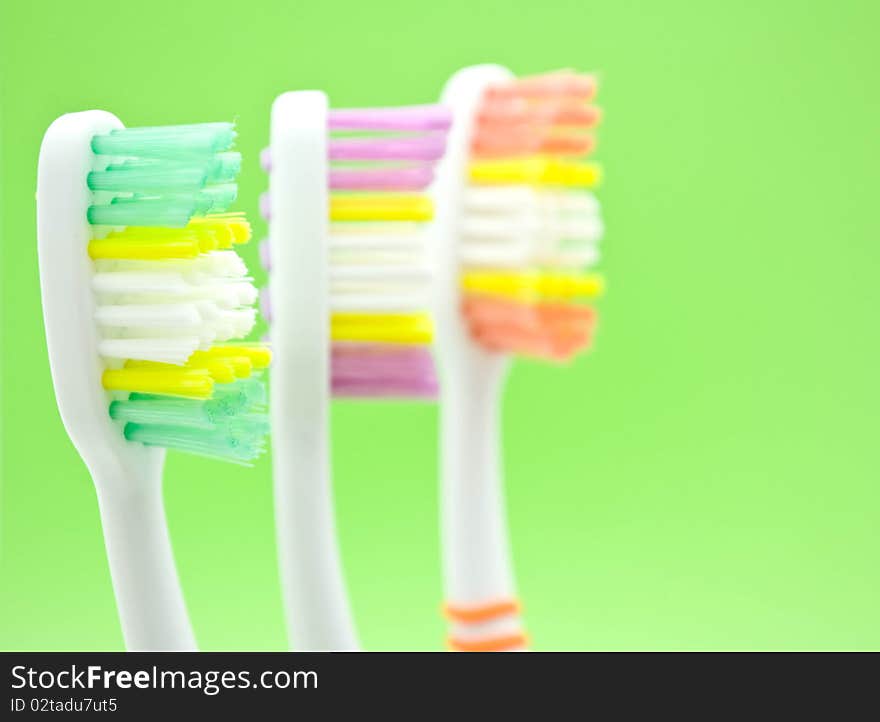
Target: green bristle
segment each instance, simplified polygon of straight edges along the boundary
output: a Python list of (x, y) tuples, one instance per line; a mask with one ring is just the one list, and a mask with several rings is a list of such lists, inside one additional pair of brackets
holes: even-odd
[(238, 417), (233, 418), (225, 428), (234, 435), (241, 438), (251, 438), (256, 441), (266, 436), (270, 430), (270, 425), (268, 417), (266, 413), (251, 412)]
[(132, 393), (127, 400), (112, 401), (110, 405), (110, 417), (125, 424), (125, 437), (132, 441), (241, 462), (250, 461), (263, 451), (265, 438), (269, 431), (269, 421), (265, 410), (266, 392), (264, 384), (254, 377), (229, 384), (216, 384), (213, 397), (207, 400), (178, 399), (156, 394)]
[(130, 128), (114, 130), (107, 134), (94, 136), (91, 145), (94, 154), (142, 158), (165, 158), (178, 159), (189, 156), (210, 156), (216, 153), (228, 150), (232, 145), (236, 136), (233, 123), (208, 123), (195, 125), (146, 128)]
[(213, 168), (213, 162), (197, 161), (190, 163), (163, 161), (128, 160), (122, 163), (110, 165), (106, 170), (90, 172), (87, 177), (88, 189), (95, 191), (143, 192), (147, 191), (194, 191), (202, 188), (208, 181), (209, 173)]
[(228, 183), (233, 182), (240, 172), (242, 159), (240, 153), (236, 152), (226, 152), (215, 155), (209, 164), (207, 172), (207, 183)]
[(203, 213), (220, 213), (226, 211), (236, 199), (237, 195), (237, 186), (234, 184), (223, 184), (221, 185), (213, 185), (203, 188), (200, 195), (200, 203), (204, 201), (211, 203)]
[(87, 212), (88, 222), (93, 225), (122, 226), (143, 226), (181, 228), (185, 226), (194, 215), (203, 215), (206, 211), (202, 208), (210, 208), (213, 200), (209, 197), (204, 197), (200, 195), (176, 195), (167, 197), (133, 198), (116, 198), (108, 205), (91, 205)]
[(221, 403), (234, 402), (246, 406), (264, 406), (267, 402), (266, 385), (256, 376), (229, 384), (215, 387), (215, 393), (210, 403)]
[(215, 386), (214, 396), (209, 400), (205, 402), (206, 412), (216, 419), (233, 416), (247, 409), (265, 406), (265, 390), (263, 384), (254, 380), (238, 381), (232, 384)]
[(109, 409), (111, 418), (125, 423), (174, 425), (190, 428), (212, 429), (216, 426), (206, 409), (206, 402), (199, 400), (178, 399), (157, 395), (150, 398), (134, 399), (130, 397), (128, 400), (111, 402)]
[(238, 433), (232, 433), (227, 429), (211, 430), (165, 425), (145, 425), (130, 423), (125, 425), (124, 434), (126, 439), (147, 445), (161, 447), (238, 462), (248, 462), (257, 458), (265, 449), (264, 436)]
[(194, 207), (193, 216), (203, 216), (210, 212), (215, 208), (215, 198), (209, 194), (207, 194), (200, 192), (194, 200), (195, 205)]
[(267, 398), (264, 384), (256, 378), (236, 381), (230, 384), (216, 384), (212, 398), (204, 400), (178, 399), (156, 394), (131, 393), (128, 399), (123, 401), (113, 401), (110, 406), (111, 417), (121, 421), (145, 424), (181, 424), (187, 426), (202, 426), (206, 423), (211, 424), (223, 423), (224, 419), (265, 406)]
[(107, 168), (89, 173), (87, 183), (90, 190), (118, 194), (115, 198), (95, 204), (88, 209), (88, 221), (94, 225), (123, 226), (184, 227), (193, 216), (225, 212), (236, 198), (237, 188), (234, 181), (241, 167), (240, 153), (228, 151), (236, 136), (232, 123), (208, 123), (195, 125), (121, 129), (93, 137), (91, 145), (95, 154), (118, 156)]

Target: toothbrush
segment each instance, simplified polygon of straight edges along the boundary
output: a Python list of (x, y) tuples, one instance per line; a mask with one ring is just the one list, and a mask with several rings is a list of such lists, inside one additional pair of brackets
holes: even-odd
[(262, 245), (264, 264), (270, 271), (270, 285), (262, 295), (264, 314), (269, 318), (274, 356), (270, 389), (276, 519), (282, 584), (291, 648), (299, 650), (353, 650), (358, 648), (337, 547), (330, 475), (328, 412), (331, 397), (354, 398), (394, 397), (434, 399), (437, 388), (430, 345), (433, 335), (427, 287), (431, 268), (425, 255), (423, 225), (433, 217), (433, 205), (424, 192), (433, 177), (433, 167), (443, 153), (450, 114), (438, 106), (372, 109), (331, 110), (322, 91), (286, 92), (273, 102), (270, 145), (263, 157), (271, 188), (261, 201), (263, 215), (269, 220), (269, 244)]
[(196, 650), (196, 645), (179, 583), (167, 529), (161, 489), (165, 449), (171, 448), (245, 463), (261, 453), (268, 428), (263, 385), (252, 372), (269, 364), (268, 350), (234, 343), (254, 326), (256, 293), (242, 261), (231, 246), (248, 240), (251, 228), (242, 214), (224, 212), (234, 198), (241, 156), (229, 150), (236, 136), (231, 123), (127, 129), (109, 112), (94, 110), (60, 116), (47, 130), (40, 150), (37, 191), (37, 230), (42, 301), (51, 372), (59, 411), (67, 433), (88, 468), (96, 488), (114, 591), (127, 650), (143, 651)]
[(598, 182), (599, 167), (579, 159), (593, 149), (591, 129), (599, 120), (598, 110), (590, 104), (596, 89), (593, 77), (562, 72), (518, 80), (503, 66), (487, 65), (462, 69), (448, 81), (441, 99), (454, 112), (448, 152), (432, 192), (436, 200), (437, 272), (435, 307), (441, 388), (441, 498), (443, 562), (449, 649), (464, 651), (516, 651), (528, 648), (511, 565), (504, 509), (499, 420), (500, 397), (512, 354), (563, 362), (590, 345), (596, 315), (591, 306), (573, 302), (598, 295), (602, 288), (602, 277), (580, 270), (596, 263), (602, 227), (595, 197), (586, 190)]

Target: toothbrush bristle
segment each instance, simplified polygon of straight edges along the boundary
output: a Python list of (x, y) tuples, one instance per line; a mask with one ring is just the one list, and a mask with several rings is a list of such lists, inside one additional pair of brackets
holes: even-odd
[(368, 343), (338, 343), (333, 346), (331, 358), (332, 368), (332, 391), (335, 397), (416, 397), (435, 398), (437, 391), (437, 384), (432, 355), (427, 347)]
[[(433, 218), (433, 205), (424, 192), (434, 178), (434, 165), (443, 156), (451, 113), (439, 105), (398, 108), (331, 110), (328, 117), (330, 167), (327, 182), (331, 192), (329, 205), (331, 389), (334, 396), (368, 398), (435, 398), (438, 389), (430, 346), (434, 328), (429, 316), (423, 224)], [(271, 300), (267, 289), (261, 296), (261, 307), (271, 324)], [(261, 260), (268, 271), (271, 266), (271, 245), (261, 245)], [(259, 202), (263, 217), (271, 218), (270, 198), (266, 193)], [(272, 156), (267, 149), (261, 156), (262, 167), (271, 173)]]
[(257, 291), (234, 247), (249, 240), (252, 229), (242, 213), (224, 213), (236, 194), (235, 179), (242, 163), (239, 154), (230, 150), (236, 134), (230, 122), (199, 125), (120, 129), (91, 139), (96, 162), (86, 181), (94, 197), (87, 216), (94, 229), (88, 250), (94, 269), (91, 286), (96, 298), (96, 323), (100, 332), (99, 353), (104, 361), (103, 386), (114, 394), (109, 413), (128, 440), (246, 463), (262, 453), (268, 426), (263, 389), (257, 374), (270, 363), (267, 349), (235, 344), (253, 330)]
[(488, 86), (476, 111), (472, 133), (468, 188), (464, 194), (460, 255), (463, 299), (461, 310), (472, 339), (492, 352), (517, 354), (564, 362), (590, 346), (596, 321), (595, 310), (582, 302), (601, 293), (603, 284), (599, 276), (581, 271), (599, 261), (598, 243), (603, 232), (598, 203), (589, 190), (600, 181), (600, 166), (583, 160), (595, 148), (594, 130), (602, 115), (592, 103), (597, 87), (594, 76), (561, 71)]
[(594, 98), (597, 90), (597, 82), (595, 76), (570, 70), (562, 70), (516, 79), (510, 82), (491, 86), (486, 91), (486, 98), (490, 100), (499, 99), (519, 99), (557, 102), (561, 99), (567, 100), (590, 101)]
[(331, 110), (328, 118), (329, 130), (334, 131), (367, 132), (412, 132), (447, 131), (451, 124), (452, 118), (448, 110), (441, 105), (431, 105), (360, 109), (339, 109)]

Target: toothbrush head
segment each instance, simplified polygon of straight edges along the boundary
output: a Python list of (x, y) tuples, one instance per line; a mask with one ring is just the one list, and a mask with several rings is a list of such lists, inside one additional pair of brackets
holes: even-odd
[(598, 202), (591, 191), (600, 181), (601, 167), (584, 159), (595, 149), (594, 131), (602, 115), (593, 102), (598, 87), (593, 76), (564, 71), (520, 79), (511, 78), (502, 69), (486, 66), (468, 69), (449, 83), (446, 97), (455, 108), (459, 142), (463, 147), (454, 182), (461, 186), (454, 195), (447, 189), (442, 200), (449, 205), (445, 230), (455, 246), (455, 294), (468, 338), (490, 354), (517, 354), (554, 361), (566, 361), (591, 345), (597, 314), (588, 302), (603, 292), (603, 278), (590, 270), (599, 260), (598, 244), (603, 232)]
[[(425, 191), (434, 179), (434, 167), (444, 152), (450, 114), (439, 105), (392, 108), (331, 110), (327, 114), (328, 150), (329, 228), (327, 239), (329, 263), (330, 355), (331, 387), (334, 396), (365, 398), (435, 398), (438, 389), (430, 347), (434, 328), (429, 314), (431, 267), (426, 256), (425, 223), (433, 218), (433, 206)], [(272, 321), (271, 295), (268, 287), (261, 293), (262, 312)], [(264, 265), (271, 273), (271, 250), (265, 241), (260, 250)], [(272, 216), (268, 193), (261, 200), (261, 213), (268, 219)], [(272, 156), (267, 149), (262, 155), (263, 167), (271, 173)]]
[[(38, 195), (41, 275), (47, 331), (56, 395), (68, 431), (83, 456), (106, 456), (108, 446), (122, 464), (144, 454), (143, 448), (171, 448), (243, 463), (261, 454), (268, 428), (263, 387), (255, 373), (269, 364), (268, 349), (236, 343), (254, 327), (257, 292), (234, 247), (250, 239), (250, 227), (243, 214), (226, 212), (235, 197), (241, 155), (231, 150), (236, 135), (232, 123), (223, 123), (128, 129), (108, 114), (92, 111), (61, 117), (46, 134), (41, 155)], [(64, 309), (73, 307), (71, 328), (65, 329)]]

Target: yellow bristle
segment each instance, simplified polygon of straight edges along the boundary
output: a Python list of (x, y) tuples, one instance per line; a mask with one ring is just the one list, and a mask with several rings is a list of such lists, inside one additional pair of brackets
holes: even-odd
[(198, 219), (193, 219), (188, 226), (215, 234), (220, 249), (229, 249), (234, 244), (243, 244), (251, 239), (251, 228), (243, 213), (225, 213), (208, 216)]
[(150, 241), (133, 238), (108, 237), (103, 239), (91, 240), (88, 245), (88, 254), (93, 260), (106, 259), (158, 260), (173, 259), (189, 259), (198, 257), (202, 251), (197, 238), (164, 241), (160, 240)]
[(463, 273), (461, 280), (462, 289), (468, 292), (498, 296), (525, 302), (536, 301), (543, 298), (557, 298), (566, 299), (582, 297), (596, 297), (604, 291), (604, 280), (600, 274), (530, 272), (470, 272)]
[(595, 297), (601, 295), (604, 291), (604, 278), (599, 274), (592, 273), (588, 274), (562, 273), (546, 273), (541, 276), (539, 283), (539, 292), (545, 297), (565, 298), (588, 297)]
[(598, 184), (601, 176), (601, 167), (593, 163), (577, 163), (544, 156), (531, 156), (523, 158), (475, 161), (470, 164), (469, 173), (470, 179), (476, 183), (489, 185), (520, 184), (590, 188)]
[(187, 368), (204, 369), (210, 373), (215, 382), (222, 383), (231, 383), (235, 381), (236, 377), (235, 370), (231, 364), (219, 359), (205, 359), (201, 360), (191, 357), (186, 364)]
[(128, 369), (178, 371), (182, 369), (196, 369), (208, 371), (214, 381), (218, 383), (232, 383), (236, 377), (232, 366), (218, 359), (209, 358), (205, 359), (200, 357), (201, 352), (194, 352), (183, 366), (142, 360), (126, 360), (124, 367)]
[(331, 318), (331, 341), (351, 341), (406, 344), (429, 344), (433, 338), (433, 324), (428, 314), (382, 314), (334, 313)]
[(501, 296), (527, 302), (537, 298), (538, 292), (539, 272), (531, 272), (510, 273), (504, 272), (465, 272), (461, 278), (461, 288), (467, 292)]
[(251, 346), (244, 345), (240, 346), (217, 346), (212, 348), (204, 353), (213, 355), (217, 357), (224, 358), (231, 356), (245, 357), (249, 359), (254, 369), (262, 369), (266, 368), (270, 365), (272, 356), (269, 348), (260, 346)]
[(330, 221), (429, 221), (433, 216), (433, 204), (427, 196), (420, 194), (393, 194), (378, 193), (371, 195), (332, 195), (330, 201)]
[(233, 213), (208, 216), (191, 220), (186, 227), (180, 229), (145, 227), (129, 227), (121, 231), (114, 231), (104, 238), (89, 241), (89, 255), (93, 260), (104, 259), (159, 260), (192, 258), (220, 249), (230, 249), (232, 245), (247, 242), (251, 233), (250, 226), (242, 214)]
[(246, 378), (250, 376), (253, 370), (253, 366), (249, 358), (243, 355), (221, 355), (223, 356), (215, 355), (212, 360), (219, 360), (228, 365), (232, 370), (237, 378)]
[(124, 369), (106, 369), (102, 376), (102, 385), (107, 390), (161, 394), (203, 399), (210, 398), (213, 392), (214, 382), (209, 372), (203, 369), (161, 368), (141, 367), (137, 365), (129, 366)]
[(199, 362), (208, 361), (218, 361), (228, 365), (233, 371), (237, 378), (246, 378), (251, 375), (254, 365), (246, 353), (236, 353), (234, 347), (223, 347), (222, 352), (218, 346), (204, 351), (200, 351), (193, 354), (193, 358)]

